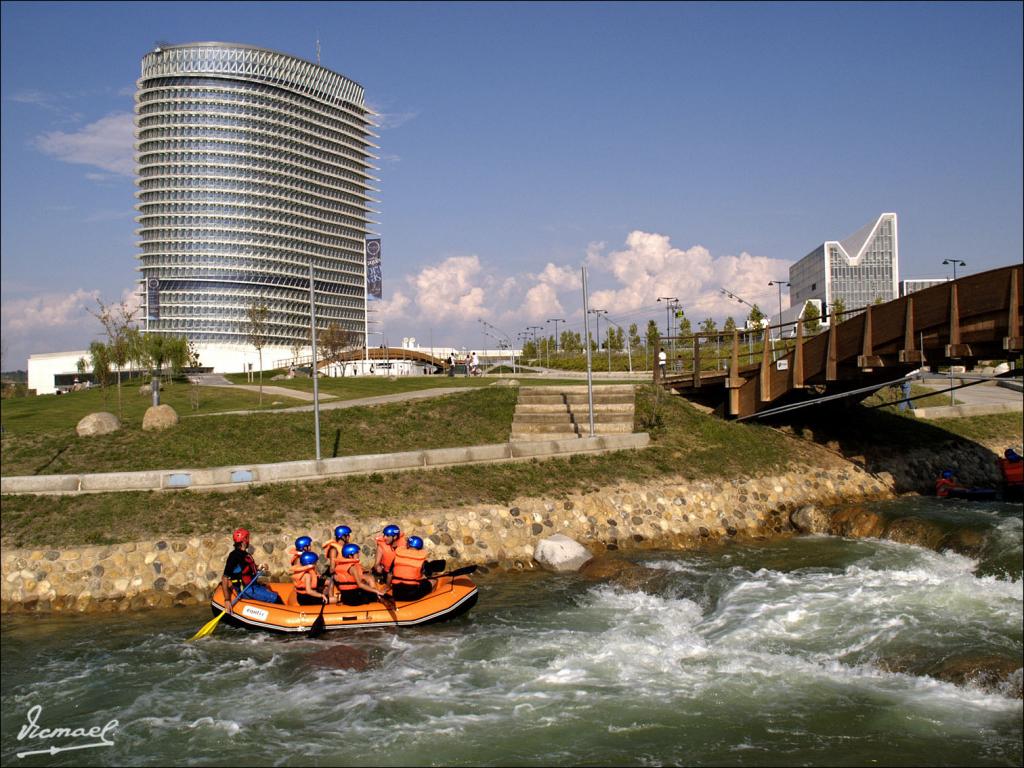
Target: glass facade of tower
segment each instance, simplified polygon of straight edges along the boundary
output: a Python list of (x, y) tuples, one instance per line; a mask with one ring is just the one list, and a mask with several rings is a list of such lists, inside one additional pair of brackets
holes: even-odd
[(362, 336), (365, 328), (365, 241), (371, 226), (372, 121), (359, 84), (316, 64), (264, 49), (226, 43), (199, 43), (158, 48), (144, 56), (136, 95), (138, 215), (143, 285), (158, 286), (153, 302), (147, 302), (147, 331), (183, 335), (196, 342), (245, 343), (248, 309), (255, 303), (269, 307), (269, 345), (307, 345), (310, 311), (309, 268), (312, 264), (318, 329), (335, 323)]

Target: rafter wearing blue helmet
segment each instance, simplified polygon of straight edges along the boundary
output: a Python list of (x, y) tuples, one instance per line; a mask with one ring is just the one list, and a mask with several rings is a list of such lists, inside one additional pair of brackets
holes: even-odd
[(376, 552), (374, 564), (372, 570), (378, 581), (384, 581), (390, 584), (391, 573), (394, 563), (395, 552), (400, 547), (405, 546), (406, 540), (398, 525), (390, 524), (382, 529), (382, 534), (376, 537)]
[(317, 574), (316, 565), (319, 559), (316, 553), (309, 551), (304, 551), (299, 554), (298, 564), (291, 566), (291, 576), (297, 600), (300, 605), (315, 605), (326, 602), (328, 598), (323, 589), (323, 581)]
[(425, 570), (426, 556), (423, 540), (418, 536), (409, 536), (406, 545), (396, 549), (391, 585), (393, 595), (396, 600), (410, 601), (419, 599), (430, 593), (433, 588), (435, 581), (427, 578)]

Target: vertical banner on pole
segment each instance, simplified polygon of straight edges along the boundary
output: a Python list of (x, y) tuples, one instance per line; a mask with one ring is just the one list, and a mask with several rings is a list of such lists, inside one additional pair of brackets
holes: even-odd
[(160, 287), (160, 280), (157, 278), (148, 278), (146, 282), (147, 310), (146, 319), (154, 321), (159, 319), (160, 307), (159, 291)]
[(367, 296), (380, 300), (382, 296), (381, 248), (381, 242), (380, 238), (366, 240), (366, 268)]

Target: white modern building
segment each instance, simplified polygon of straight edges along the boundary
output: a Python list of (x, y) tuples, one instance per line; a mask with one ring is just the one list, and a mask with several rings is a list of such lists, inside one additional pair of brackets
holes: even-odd
[(834, 301), (840, 300), (847, 311), (859, 309), (879, 301), (889, 301), (899, 296), (898, 235), (897, 214), (884, 213), (844, 240), (827, 240), (790, 267), (790, 312), (783, 315), (788, 321), (801, 312), (808, 299), (820, 300), (822, 315), (830, 315)]
[[(264, 362), (292, 355), (303, 346), (308, 354), (312, 294), (318, 332), (333, 323), (360, 336), (360, 346), (368, 334), (367, 240), (372, 234), (373, 116), (359, 84), (317, 64), (271, 50), (230, 43), (205, 42), (160, 46), (143, 56), (136, 94), (137, 195), (140, 282), (147, 332), (185, 336), (198, 347), (201, 365), (220, 371), (243, 371), (256, 355), (247, 338), (249, 309), (262, 304), (268, 309)], [(380, 241), (370, 240), (376, 256)]]
[(951, 278), (946, 277), (942, 278), (929, 278), (909, 279), (901, 281), (899, 295), (902, 297), (921, 290), (946, 283), (951, 281)]

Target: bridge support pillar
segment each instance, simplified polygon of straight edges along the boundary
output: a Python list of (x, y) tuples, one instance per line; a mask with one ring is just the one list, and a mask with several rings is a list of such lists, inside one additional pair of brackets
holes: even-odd
[(838, 378), (837, 371), (837, 334), (836, 327), (837, 323), (834, 313), (830, 325), (827, 342), (826, 363), (826, 381), (833, 381)]
[(730, 364), (729, 375), (724, 384), (728, 390), (728, 404), (729, 414), (733, 416), (740, 416), (740, 390), (745, 381), (739, 374), (739, 331), (734, 329)]
[(969, 345), (961, 343), (958, 302), (958, 289), (956, 281), (951, 284), (949, 319), (949, 341), (945, 348), (945, 356), (949, 358), (957, 358), (972, 357), (972, 351)]
[(792, 388), (802, 388), (804, 385), (804, 355), (803, 342), (804, 336), (803, 321), (798, 318), (796, 324), (796, 343), (794, 351), (794, 362), (792, 372)]
[(874, 354), (874, 349), (872, 331), (872, 306), (868, 305), (865, 309), (862, 336), (862, 354), (857, 357), (857, 366), (863, 370), (870, 370), (876, 367), (883, 367), (884, 363), (880, 357)]
[(770, 330), (765, 328), (763, 342), (762, 358), (759, 371), (759, 397), (762, 402), (768, 402), (772, 400), (771, 391), (771, 371), (772, 367), (770, 343)]
[(919, 350), (915, 348), (914, 327), (914, 302), (912, 297), (909, 296), (905, 298), (906, 306), (904, 337), (903, 348), (899, 350), (898, 359), (900, 363), (924, 363), (924, 359), (923, 350)]
[(1012, 271), (1010, 277), (1010, 292), (1008, 306), (1007, 336), (1003, 340), (1003, 349), (1009, 351), (1020, 351), (1024, 346), (1024, 335), (1022, 331), (1020, 295), (1020, 275), (1022, 270), (1019, 268)]

